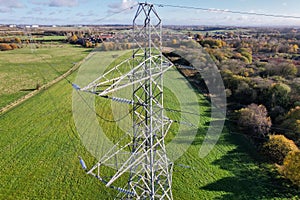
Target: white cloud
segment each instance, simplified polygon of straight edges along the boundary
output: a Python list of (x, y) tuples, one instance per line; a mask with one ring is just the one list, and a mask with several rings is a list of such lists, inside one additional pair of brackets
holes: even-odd
[(126, 9), (130, 8), (138, 3), (136, 2), (138, 1), (132, 0), (122, 0), (122, 2), (118, 3), (114, 3), (109, 5), (109, 8), (112, 9), (108, 11), (110, 12), (116, 12)]
[(78, 0), (50, 0), (46, 1), (38, 0), (30, 0), (31, 3), (36, 5), (40, 5), (54, 7), (73, 7), (79, 5)]
[(4, 0), (0, 0), (0, 12), (6, 13), (14, 11), (12, 10), (14, 9), (23, 8), (26, 6), (24, 5), (18, 0), (9, 0), (11, 1)]
[(10, 8), (4, 7), (0, 7), (0, 12), (3, 13), (8, 13), (12, 11)]
[(31, 10), (35, 12), (40, 12), (44, 11), (44, 9), (40, 7), (36, 7)]
[(49, 6), (54, 7), (73, 7), (78, 5), (78, 1), (76, 0), (52, 0), (49, 2)]

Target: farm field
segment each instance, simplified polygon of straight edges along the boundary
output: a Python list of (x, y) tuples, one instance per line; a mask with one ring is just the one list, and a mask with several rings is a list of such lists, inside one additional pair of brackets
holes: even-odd
[[(92, 155), (86, 150), (81, 141), (76, 130), (72, 113), (72, 97), (73, 89), (67, 81), (63, 80), (17, 107), (0, 116), (0, 132), (1, 136), (0, 145), (1, 156), (0, 165), (0, 199), (113, 199), (117, 192), (107, 188), (94, 178), (85, 174), (80, 165), (77, 156), (82, 156), (89, 167), (96, 162)], [(208, 125), (211, 119), (209, 114), (210, 106), (208, 101), (201, 95), (197, 94), (199, 100), (201, 117), (198, 133), (194, 141), (185, 154), (175, 162), (173, 177), (173, 193), (174, 199), (290, 199), (297, 199), (297, 191), (290, 188), (286, 188), (276, 174), (270, 171), (270, 167), (262, 162), (256, 161), (258, 156), (244, 137), (237, 134), (229, 134), (229, 129), (225, 128), (219, 141), (213, 150), (207, 157), (201, 159), (198, 155)], [(117, 56), (121, 56), (124, 52), (94, 52), (94, 56), (85, 63), (83, 67), (95, 69), (101, 66), (108, 66)], [(50, 67), (40, 72), (42, 77), (47, 76), (46, 82), (52, 79), (57, 75)], [(39, 76), (37, 76), (27, 88), (34, 87)], [(28, 71), (29, 75), (39, 70), (33, 68)], [(74, 74), (67, 78), (73, 82), (76, 74)], [(64, 64), (65, 68), (58, 68), (61, 73), (68, 69)], [(174, 79), (180, 78), (180, 74), (173, 73)], [(69, 60), (65, 63), (74, 62), (70, 54)], [(168, 89), (164, 96), (168, 97)], [(97, 108), (101, 113), (101, 105)], [(11, 75), (16, 76), (18, 71)], [(57, 55), (63, 54), (56, 51)], [(39, 60), (42, 64), (45, 60)]]
[(65, 72), (73, 66), (77, 62), (87, 56), (89, 50), (77, 47), (77, 46), (66, 44), (59, 44), (55, 45), (47, 44), (39, 44), (38, 48), (33, 44), (26, 47), (10, 51), (0, 52), (0, 108), (21, 97), (40, 86), (41, 86), (53, 80), (61, 74)]

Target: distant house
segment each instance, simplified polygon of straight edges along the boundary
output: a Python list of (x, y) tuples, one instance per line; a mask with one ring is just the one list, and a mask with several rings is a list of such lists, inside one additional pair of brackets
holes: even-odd
[(30, 27), (34, 28), (38, 28), (40, 26), (38, 25), (33, 25)]
[(16, 28), (16, 25), (14, 24), (9, 25), (10, 28)]

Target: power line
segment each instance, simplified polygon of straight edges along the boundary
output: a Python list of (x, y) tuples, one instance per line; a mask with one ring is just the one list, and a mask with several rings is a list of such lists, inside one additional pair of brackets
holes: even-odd
[(103, 17), (96, 21), (102, 21), (115, 15), (120, 14), (128, 10), (130, 10), (139, 5), (138, 3), (137, 3), (133, 5), (124, 9), (114, 12), (111, 14), (107, 15), (104, 17)]
[(274, 14), (258, 13), (254, 12), (238, 11), (223, 9), (207, 8), (191, 6), (176, 5), (166, 4), (153, 4), (159, 7), (168, 7), (184, 9), (189, 9), (205, 11), (211, 12), (222, 13), (240, 14), (247, 15), (261, 16), (268, 17), (284, 18), (289, 19), (300, 19), (300, 16), (284, 15), (278, 14)]

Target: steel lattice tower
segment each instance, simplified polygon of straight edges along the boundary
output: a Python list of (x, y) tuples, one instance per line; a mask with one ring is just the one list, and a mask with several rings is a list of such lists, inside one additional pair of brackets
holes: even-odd
[[(112, 187), (120, 192), (117, 198), (126, 199), (173, 199), (171, 190), (173, 165), (167, 157), (164, 139), (171, 125), (172, 121), (164, 116), (163, 97), (163, 74), (173, 65), (164, 59), (161, 52), (162, 28), (161, 20), (152, 4), (144, 3), (139, 3), (133, 22), (133, 39), (138, 48), (133, 51), (132, 57), (107, 72), (84, 88), (75, 87), (76, 89), (87, 92), (122, 103), (126, 103), (132, 105), (132, 116), (133, 126), (130, 135), (131, 141), (121, 147), (117, 144), (97, 163), (88, 171), (82, 159), (80, 158), (81, 163), (87, 172), (106, 184), (107, 187)], [(112, 96), (116, 91), (124, 89), (126, 87), (132, 87), (132, 98), (128, 99)], [(109, 166), (116, 168), (114, 175), (107, 180), (102, 173), (102, 167)], [(128, 176), (128, 181), (125, 187), (119, 187), (114, 184), (121, 176)], [(131, 65), (131, 69), (125, 73), (122, 69), (126, 63)], [(124, 154), (128, 154), (125, 160)]]
[[(133, 172), (130, 179), (130, 184), (142, 198), (147, 197), (151, 199), (172, 199), (171, 186), (172, 167), (166, 155), (164, 140), (169, 123), (164, 117), (163, 112), (163, 66), (161, 51), (161, 21), (152, 4), (140, 4), (133, 22), (134, 32), (134, 38), (140, 49), (133, 54), (133, 58), (139, 62), (143, 60), (144, 64), (144, 77), (149, 77), (144, 81), (140, 82), (133, 87), (133, 96), (134, 102), (138, 102), (134, 107), (134, 112), (133, 116), (134, 124), (134, 148), (143, 154), (143, 160), (140, 167), (141, 173), (137, 173)], [(136, 23), (140, 17), (145, 22), (141, 27)], [(134, 77), (138, 80), (140, 76)], [(145, 40), (140, 40), (142, 38)]]

